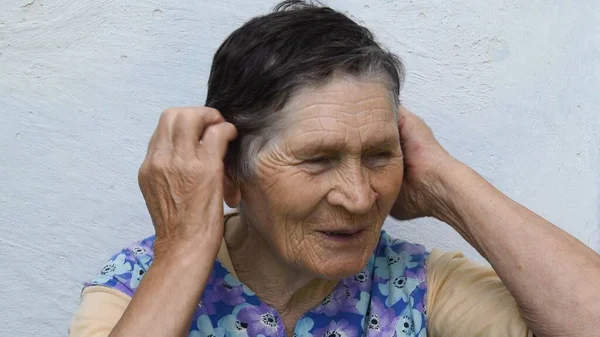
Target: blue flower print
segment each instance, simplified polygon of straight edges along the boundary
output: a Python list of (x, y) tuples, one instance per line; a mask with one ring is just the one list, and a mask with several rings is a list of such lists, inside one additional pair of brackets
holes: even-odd
[(237, 277), (230, 273), (228, 273), (224, 278), (225, 282), (226, 282), (232, 286), (236, 287), (241, 286), (242, 288), (244, 293), (249, 296), (254, 296), (255, 294), (251, 289), (244, 284), (241, 283)]
[(384, 241), (381, 243), (380, 241), (380, 245), (384, 247), (392, 247), (406, 242), (406, 241), (393, 237), (386, 232), (384, 231), (381, 236), (381, 241)]
[(425, 327), (423, 314), (410, 306), (408, 306), (398, 320), (395, 327), (395, 331), (397, 336), (422, 337), (426, 336), (426, 327)]
[(369, 291), (372, 285), (372, 282), (370, 270), (366, 268), (365, 267), (362, 271), (355, 275), (353, 277), (354, 284), (355, 284), (359, 291)]
[[(356, 274), (342, 279), (322, 303), (305, 314), (296, 324), (293, 337), (426, 337), (426, 316), (425, 312), (427, 291), (425, 261), (427, 254), (424, 247), (393, 238), (383, 231), (379, 244), (363, 270)], [(234, 273), (227, 271), (220, 262), (216, 260), (188, 330), (190, 337), (281, 337), (286, 335), (282, 319), (276, 310), (259, 299), (254, 292), (238, 280)], [(114, 289), (132, 297), (153, 260), (154, 236), (133, 244), (117, 253), (86, 286), (100, 285)]]
[(196, 321), (196, 326), (198, 330), (193, 330), (195, 331), (190, 332), (189, 337), (225, 337), (225, 329), (220, 327), (214, 328), (211, 322), (209, 317), (205, 315), (201, 315)]
[[(371, 299), (371, 297), (370, 293), (366, 291), (362, 291), (360, 294), (360, 300), (356, 303), (355, 308), (356, 306), (356, 311), (361, 314), (365, 314), (368, 312), (369, 306)], [(364, 321), (363, 323), (363, 329), (364, 327)]]
[(146, 271), (138, 265), (136, 264), (133, 269), (132, 274), (132, 276), (130, 282), (130, 287), (132, 290), (137, 288)]
[(399, 300), (403, 300), (403, 302), (408, 303), (410, 294), (413, 290), (417, 288), (421, 282), (417, 280), (399, 276), (389, 280), (385, 283), (379, 284), (379, 289), (382, 295), (386, 296), (385, 304), (389, 307), (395, 305)]
[(104, 265), (99, 272), (86, 286), (97, 285), (102, 285), (122, 292), (132, 297), (134, 292), (130, 287), (131, 272), (133, 268), (134, 263), (128, 259), (129, 252), (124, 251), (112, 257), (111, 260), (104, 264)]
[(223, 317), (218, 323), (218, 326), (223, 328), (225, 332), (225, 337), (248, 337), (248, 333), (247, 330), (248, 324), (240, 321), (236, 318), (236, 313)]
[(131, 271), (132, 270), (132, 266), (131, 262), (127, 261), (125, 254), (119, 254), (118, 256), (105, 264), (100, 271), (100, 275), (105, 276), (122, 275)]
[(151, 250), (147, 248), (142, 245), (136, 245), (130, 249), (131, 252), (139, 263), (147, 269), (150, 265), (152, 261)]
[(138, 245), (131, 247), (131, 252), (132, 252), (134, 256), (138, 257), (139, 256), (145, 255), (147, 252), (146, 248), (143, 247), (139, 245)]
[(314, 320), (308, 317), (305, 317), (298, 321), (294, 335), (296, 337), (310, 337), (314, 336), (309, 332), (313, 329), (314, 325)]
[(386, 248), (384, 256), (378, 257), (375, 260), (375, 277), (379, 280), (389, 280), (393, 276), (399, 276), (403, 274), (406, 268), (413, 268), (419, 265), (419, 261), (412, 261), (413, 257), (405, 251), (397, 253), (389, 247)]
[(314, 332), (314, 337), (358, 337), (358, 332), (356, 328), (347, 321), (348, 320), (343, 319), (337, 323), (335, 321), (331, 321), (325, 328), (319, 329)]

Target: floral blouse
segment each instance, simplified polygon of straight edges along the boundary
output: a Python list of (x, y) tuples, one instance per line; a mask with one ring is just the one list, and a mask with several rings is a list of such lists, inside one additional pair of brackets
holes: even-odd
[[(358, 274), (341, 280), (331, 293), (317, 306), (300, 318), (295, 327), (294, 337), (335, 337), (384, 336), (388, 337), (426, 336), (426, 276), (425, 263), (428, 253), (423, 246), (392, 238), (383, 230), (379, 242), (366, 267)], [(264, 303), (216, 259), (208, 283), (195, 311), (189, 331), (189, 337), (280, 337), (286, 335), (282, 320), (276, 310)], [(132, 297), (140, 282), (153, 260), (154, 237), (149, 237), (117, 253), (103, 266), (98, 275), (85, 286), (106, 286)]]

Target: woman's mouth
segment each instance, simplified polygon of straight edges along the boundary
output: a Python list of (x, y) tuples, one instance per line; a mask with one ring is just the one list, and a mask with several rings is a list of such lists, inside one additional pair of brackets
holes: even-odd
[(341, 243), (352, 241), (360, 237), (364, 230), (352, 230), (330, 231), (320, 231), (319, 233), (323, 234), (328, 240), (330, 240)]
[(328, 235), (343, 236), (350, 236), (355, 234), (359, 232), (358, 231), (352, 232), (346, 232), (333, 231), (329, 232), (322, 232)]

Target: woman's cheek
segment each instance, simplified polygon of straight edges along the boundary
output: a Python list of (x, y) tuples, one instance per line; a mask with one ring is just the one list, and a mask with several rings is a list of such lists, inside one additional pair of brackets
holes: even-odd
[(326, 179), (318, 178), (304, 172), (297, 172), (290, 175), (286, 186), (282, 188), (282, 200), (285, 199), (288, 204), (286, 208), (286, 212), (298, 218), (304, 218), (310, 215), (324, 198), (327, 190), (325, 185)]
[(386, 202), (393, 203), (397, 196), (400, 190), (403, 179), (403, 166), (399, 164), (394, 165), (389, 165), (382, 171), (378, 173), (375, 177), (375, 188), (376, 192), (380, 195), (380, 198), (385, 200)]

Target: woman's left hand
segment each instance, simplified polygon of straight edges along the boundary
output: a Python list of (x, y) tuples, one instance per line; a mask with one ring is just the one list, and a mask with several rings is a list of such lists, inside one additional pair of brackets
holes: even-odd
[(399, 116), (399, 127), (400, 137), (404, 159), (404, 179), (400, 193), (390, 213), (392, 217), (403, 220), (429, 216), (433, 216), (436, 208), (440, 202), (440, 194), (444, 193), (441, 183), (441, 176), (448, 167), (458, 163), (439, 143), (435, 138), (431, 130), (424, 121), (403, 107), (400, 107)]
[[(448, 154), (435, 139), (431, 131), (423, 121), (405, 109), (401, 108), (399, 125), (401, 142), (405, 162), (404, 183), (390, 215), (399, 219), (433, 216), (449, 224), (484, 257), (488, 260), (516, 301), (525, 322), (536, 336), (597, 336), (598, 328), (597, 319), (600, 315), (600, 288), (597, 281), (600, 277), (600, 256), (580, 241), (508, 197), (491, 185), (477, 173)], [(577, 319), (564, 321), (564, 312), (568, 312)]]

